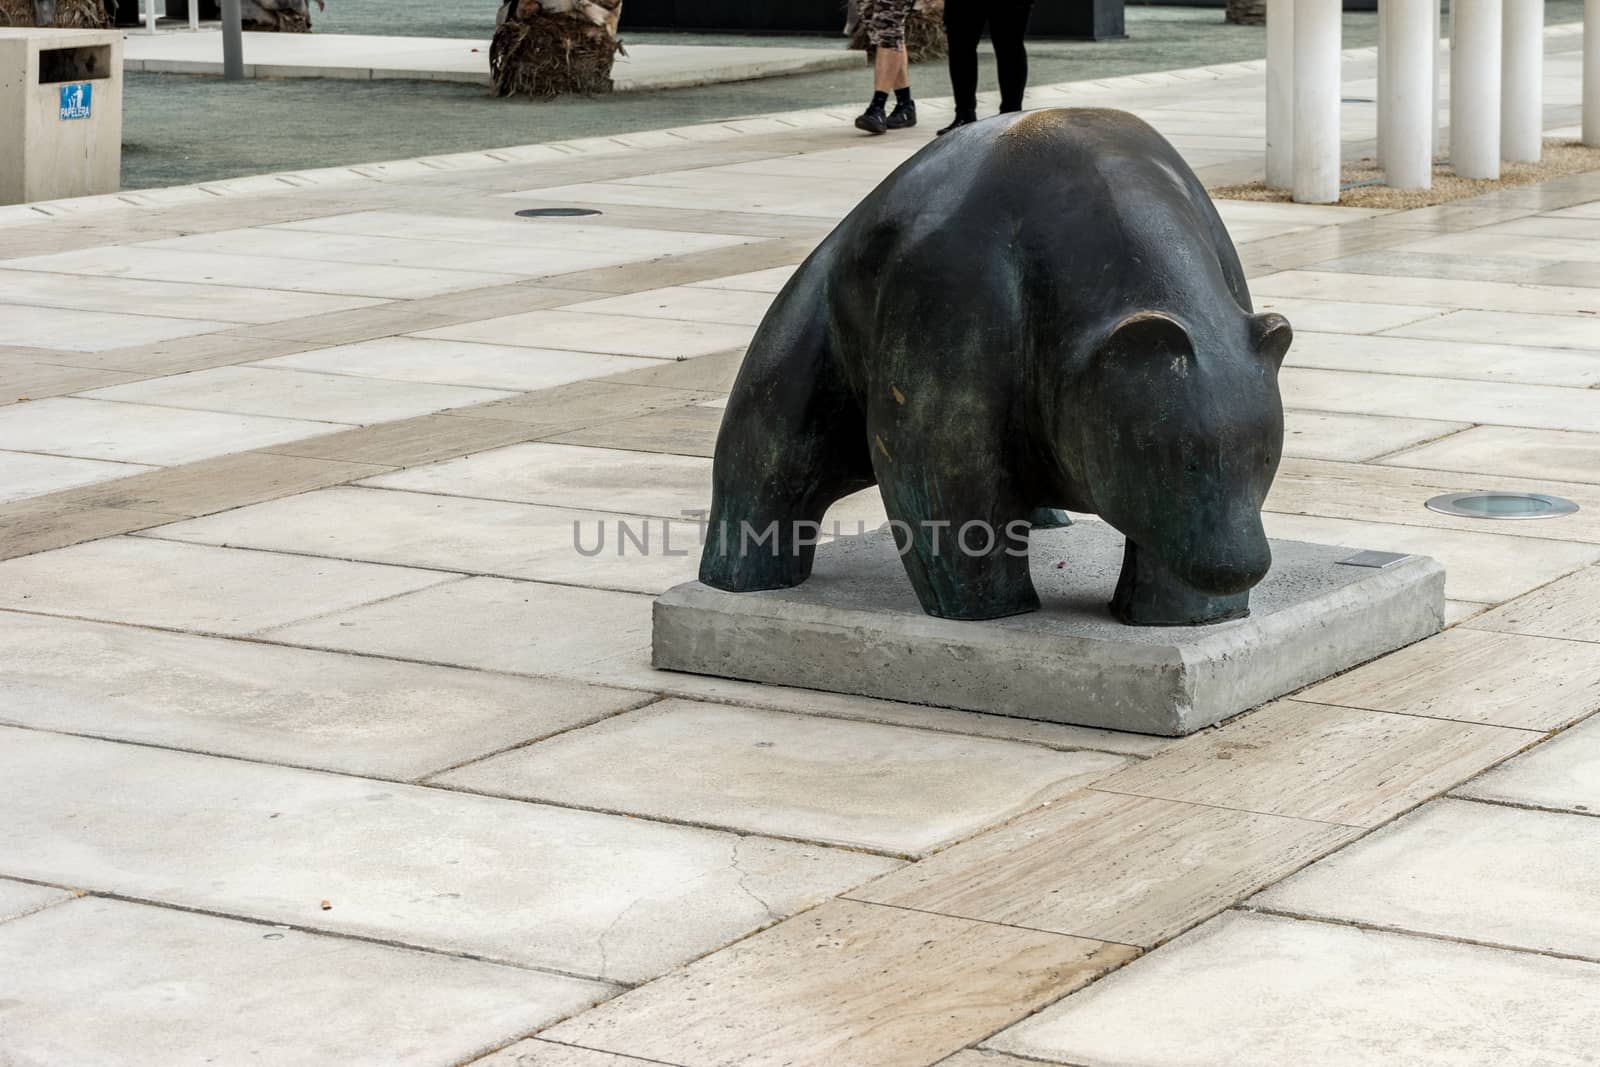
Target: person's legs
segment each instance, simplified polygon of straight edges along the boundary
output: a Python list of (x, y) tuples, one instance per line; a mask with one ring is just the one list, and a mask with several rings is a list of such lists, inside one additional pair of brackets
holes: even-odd
[(996, 56), (1002, 100), (1001, 113), (1021, 111), (1028, 77), (1028, 61), (1024, 42), (1033, 0), (992, 0), (989, 27)]
[(877, 0), (873, 5), (868, 28), (868, 44), (875, 50), (874, 71), (875, 92), (865, 113), (856, 120), (855, 125), (866, 132), (880, 134), (890, 128), (884, 111), (890, 91), (909, 102), (908, 59), (905, 48), (906, 23), (914, 0)]
[(875, 64), (875, 91), (887, 93), (909, 87), (909, 75), (908, 55), (903, 46), (897, 49), (892, 49), (880, 46), (876, 51)]
[(962, 119), (975, 120), (978, 77), (978, 48), (985, 21), (985, 9), (990, 0), (945, 0), (944, 21), (948, 42), (948, 63), (958, 122)]

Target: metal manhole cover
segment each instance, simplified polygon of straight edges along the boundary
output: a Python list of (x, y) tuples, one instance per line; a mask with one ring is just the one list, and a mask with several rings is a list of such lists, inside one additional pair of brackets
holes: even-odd
[(1425, 507), (1435, 512), (1461, 517), (1502, 520), (1552, 518), (1575, 513), (1580, 507), (1568, 499), (1542, 493), (1514, 493), (1481, 491), (1447, 493), (1428, 500)]
[(600, 210), (584, 208), (536, 208), (516, 211), (517, 216), (525, 218), (553, 218), (576, 217), (600, 215)]

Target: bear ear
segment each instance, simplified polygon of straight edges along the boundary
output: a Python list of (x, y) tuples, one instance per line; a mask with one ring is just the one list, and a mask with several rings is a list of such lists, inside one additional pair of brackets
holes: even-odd
[(1159, 354), (1175, 357), (1188, 357), (1194, 354), (1193, 341), (1187, 329), (1173, 317), (1158, 311), (1141, 311), (1125, 317), (1113, 327), (1101, 348), (1102, 353), (1112, 357), (1129, 359), (1144, 358)]
[(1252, 337), (1256, 350), (1276, 366), (1281, 366), (1286, 356), (1293, 339), (1293, 330), (1288, 320), (1280, 314), (1272, 313), (1265, 313), (1251, 317), (1251, 327)]

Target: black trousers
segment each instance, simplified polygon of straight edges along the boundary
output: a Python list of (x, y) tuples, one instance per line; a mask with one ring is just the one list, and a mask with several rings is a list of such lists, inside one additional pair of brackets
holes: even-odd
[(1020, 111), (1028, 76), (1028, 66), (1024, 40), (1033, 0), (945, 0), (944, 21), (949, 42), (949, 70), (958, 114), (975, 114), (978, 76), (978, 49), (983, 30), (988, 28), (995, 52), (1002, 97), (1001, 112)]

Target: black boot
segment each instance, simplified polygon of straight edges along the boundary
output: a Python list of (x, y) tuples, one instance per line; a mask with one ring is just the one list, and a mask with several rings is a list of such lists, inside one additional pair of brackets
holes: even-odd
[(940, 137), (955, 130), (960, 127), (974, 123), (977, 121), (975, 113), (958, 111), (953, 122), (948, 126), (937, 131)]
[(855, 127), (870, 134), (880, 135), (886, 132), (888, 127), (884, 109), (887, 101), (888, 93), (880, 91), (874, 94), (865, 112), (855, 120)]
[(886, 120), (887, 129), (894, 130), (914, 127), (917, 123), (917, 113), (914, 101), (908, 100), (897, 104)]

